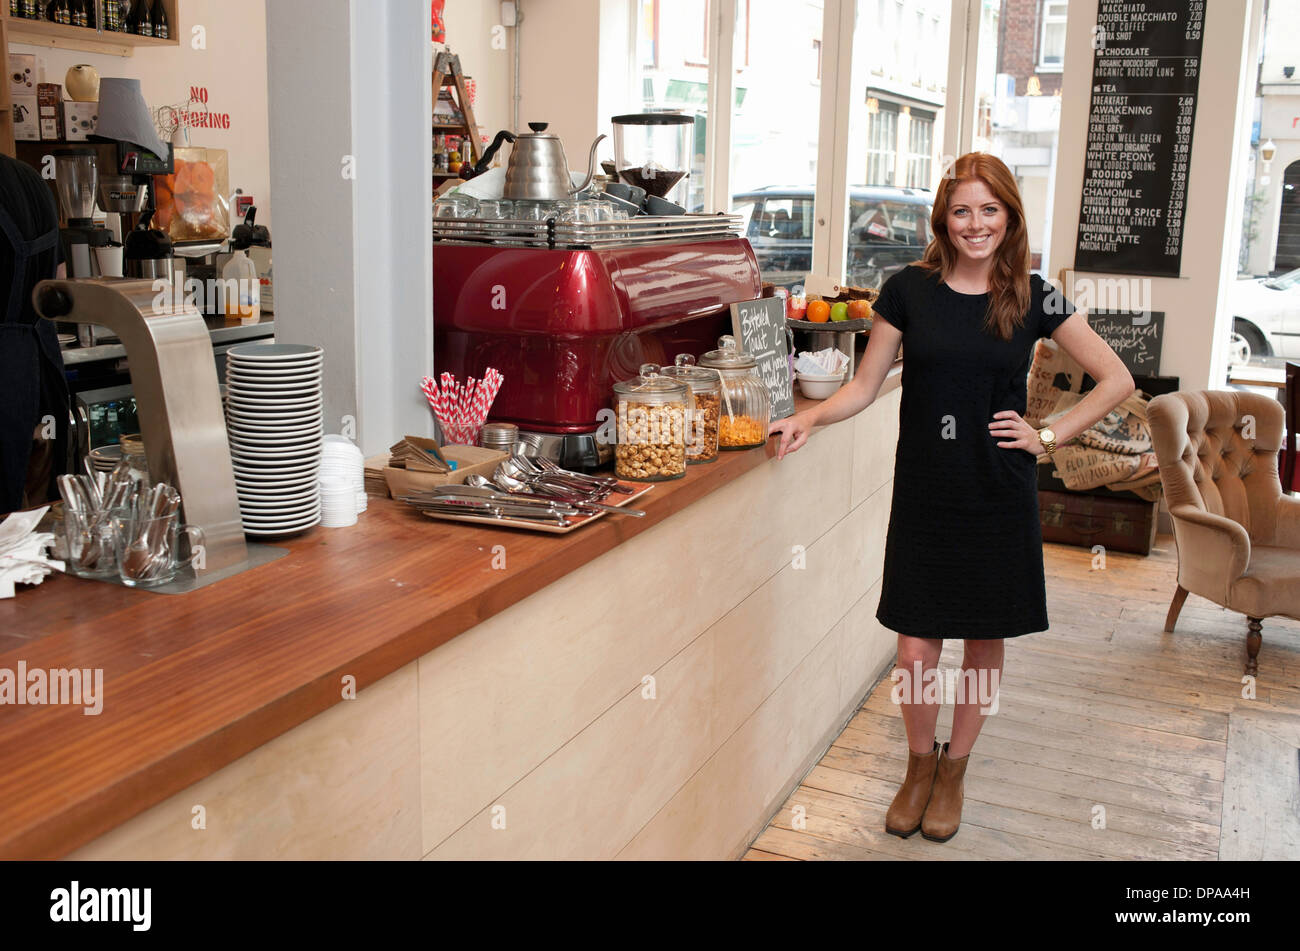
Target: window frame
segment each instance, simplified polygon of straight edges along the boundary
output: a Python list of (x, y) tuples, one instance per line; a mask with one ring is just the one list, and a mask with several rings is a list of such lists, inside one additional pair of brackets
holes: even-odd
[[(1064, 68), (1065, 40), (1065, 30), (1068, 17), (1068, 0), (1040, 0), (1039, 13), (1040, 27), (1038, 31), (1038, 49), (1035, 58), (1038, 72), (1062, 73)], [(1059, 62), (1050, 62), (1046, 59), (1047, 51), (1047, 38), (1048, 28), (1056, 25), (1061, 31), (1061, 52)], [(1063, 10), (1058, 14), (1048, 14), (1049, 8)]]

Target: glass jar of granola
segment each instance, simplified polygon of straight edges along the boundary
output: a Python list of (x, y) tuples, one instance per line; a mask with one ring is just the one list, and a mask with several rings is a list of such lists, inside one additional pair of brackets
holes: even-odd
[(721, 410), (721, 378), (717, 370), (697, 367), (694, 355), (685, 353), (677, 355), (674, 366), (664, 368), (663, 373), (683, 382), (688, 386), (690, 397), (686, 435), (686, 455), (688, 465), (716, 461), (719, 452), (718, 427)]
[(629, 380), (614, 384), (618, 437), (615, 452), (615, 473), (618, 478), (646, 482), (665, 481), (682, 477), (686, 470), (686, 424), (690, 398), (688, 385), (662, 373), (659, 365), (647, 364), (641, 367), (640, 375)]

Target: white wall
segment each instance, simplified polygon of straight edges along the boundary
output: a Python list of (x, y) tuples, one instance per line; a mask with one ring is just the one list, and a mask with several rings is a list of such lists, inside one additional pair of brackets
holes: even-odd
[[(1253, 0), (1219, 0), (1207, 5), (1200, 78), (1192, 143), (1180, 278), (1149, 278), (1150, 309), (1166, 313), (1160, 373), (1179, 376), (1181, 390), (1221, 388), (1226, 378), (1226, 347), (1232, 319), (1224, 308), (1227, 285), (1235, 279), (1240, 233), (1239, 181), (1244, 165), (1234, 143), (1248, 137), (1255, 70), (1247, 53)], [(1070, 0), (1051, 251), (1047, 274), (1055, 280), (1061, 268), (1073, 268), (1082, 190), (1093, 57), (1091, 28), (1096, 24), (1097, 0)], [(1085, 275), (1081, 278), (1112, 279), (1123, 275)]]
[[(520, 125), (525, 129), (533, 121), (550, 123), (549, 131), (561, 137), (571, 169), (583, 165), (591, 142), (608, 116), (601, 117), (599, 106), (599, 78), (600, 0), (523, 0)], [(602, 153), (612, 156), (612, 145)]]
[(444, 15), (447, 37), (446, 44), (435, 44), (434, 51), (446, 49), (459, 55), (464, 72), (477, 83), (476, 100), (473, 106), (481, 133), (490, 140), (500, 129), (512, 129), (514, 29), (501, 29), (500, 3), (496, 0), (447, 0)]
[[(43, 71), (41, 81), (63, 84), (68, 67), (82, 63), (93, 65), (102, 77), (139, 78), (147, 104), (154, 107), (186, 101), (191, 85), (208, 88), (210, 112), (230, 114), (230, 129), (191, 129), (191, 145), (228, 150), (230, 159), (230, 187), (253, 195), (258, 206), (258, 223), (271, 224), (266, 61), (266, 0), (182, 0), (176, 34), (181, 40), (180, 47), (138, 48), (132, 58), (13, 44), (10, 52), (35, 54)], [(206, 49), (193, 49), (190, 40), (197, 25), (206, 29)]]

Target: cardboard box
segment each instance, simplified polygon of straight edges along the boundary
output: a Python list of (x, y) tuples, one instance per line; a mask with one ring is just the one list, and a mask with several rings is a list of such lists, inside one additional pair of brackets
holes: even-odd
[(62, 88), (60, 84), (40, 83), (37, 92), (41, 140), (46, 141), (65, 141), (64, 118), (62, 106)]
[(393, 498), (442, 485), (457, 485), (464, 484), (469, 474), (478, 474), (490, 478), (499, 463), (508, 457), (508, 453), (475, 446), (446, 445), (440, 449), (444, 457), (457, 462), (459, 468), (449, 473), (421, 472), (388, 466), (383, 471)]
[(35, 96), (37, 92), (38, 77), (35, 54), (9, 54), (7, 58), (11, 98), (23, 96)]
[(16, 141), (40, 141), (39, 109), (37, 96), (14, 96), (13, 103), (14, 136)]
[(63, 103), (63, 108), (65, 123), (65, 132), (67, 141), (88, 141), (88, 135), (95, 132), (97, 125), (98, 102), (76, 102), (70, 101)]

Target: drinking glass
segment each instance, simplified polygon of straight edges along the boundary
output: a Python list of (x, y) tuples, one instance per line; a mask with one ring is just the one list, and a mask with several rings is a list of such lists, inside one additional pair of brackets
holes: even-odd
[(63, 517), (63, 533), (68, 572), (74, 575), (87, 578), (100, 578), (112, 575), (117, 568), (111, 518), (107, 512), (83, 513), (74, 512), (65, 505)]
[(471, 218), (477, 215), (479, 207), (479, 201), (472, 196), (453, 193), (438, 198), (434, 204), (434, 218)]

